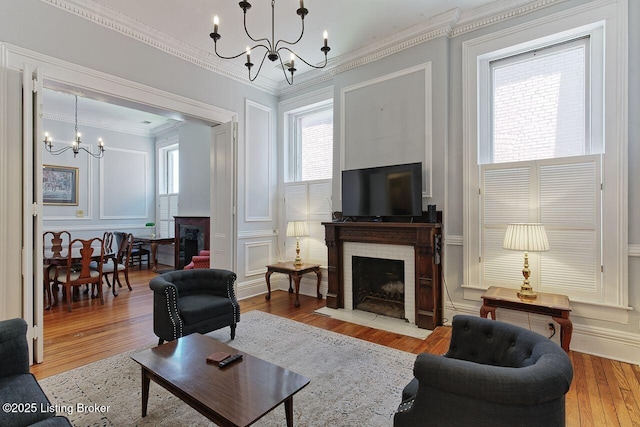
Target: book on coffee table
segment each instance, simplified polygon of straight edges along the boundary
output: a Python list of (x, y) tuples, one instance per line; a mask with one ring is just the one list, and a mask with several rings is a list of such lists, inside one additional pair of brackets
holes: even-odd
[(220, 351), (213, 353), (206, 358), (207, 363), (217, 364), (218, 363), (226, 359), (231, 356), (231, 354), (226, 352)]

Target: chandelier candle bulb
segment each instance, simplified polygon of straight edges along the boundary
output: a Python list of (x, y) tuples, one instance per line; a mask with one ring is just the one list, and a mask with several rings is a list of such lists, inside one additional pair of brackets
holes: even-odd
[(216, 14), (213, 18), (214, 27), (214, 31), (213, 32), (217, 34), (218, 33), (219, 19), (217, 15)]
[(247, 63), (248, 63), (252, 62), (250, 60), (250, 55), (251, 51), (249, 47), (247, 45), (246, 51)]
[(300, 0), (300, 7), (301, 9), (304, 8), (304, 0)]
[(324, 31), (323, 35), (324, 43), (324, 47), (327, 47), (328, 45), (328, 35), (327, 31)]

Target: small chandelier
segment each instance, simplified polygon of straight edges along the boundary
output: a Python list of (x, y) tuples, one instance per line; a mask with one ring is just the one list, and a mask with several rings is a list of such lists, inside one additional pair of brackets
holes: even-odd
[(78, 96), (75, 94), (75, 140), (73, 141), (71, 146), (67, 146), (57, 150), (53, 149), (52, 137), (46, 131), (44, 135), (44, 142), (46, 150), (53, 155), (59, 155), (71, 149), (73, 152), (75, 158), (80, 151), (83, 150), (91, 156), (99, 159), (103, 158), (105, 149), (104, 148), (104, 143), (100, 137), (98, 140), (98, 145), (99, 153), (95, 154), (84, 147), (80, 147), (81, 141), (81, 135), (78, 131), (78, 121), (77, 117), (78, 111)]
[[(214, 50), (216, 55), (223, 59), (235, 59), (246, 53), (246, 61), (245, 65), (249, 73), (249, 80), (253, 82), (257, 77), (263, 65), (266, 57), (273, 62), (280, 60), (284, 75), (289, 85), (293, 85), (293, 76), (295, 71), (294, 64), (296, 57), (309, 66), (316, 69), (324, 68), (327, 64), (327, 54), (330, 50), (328, 44), (328, 35), (326, 30), (323, 35), (324, 41), (324, 46), (320, 48), (325, 57), (324, 64), (319, 66), (313, 65), (302, 58), (287, 46), (293, 46), (301, 40), (304, 33), (304, 21), (305, 17), (308, 13), (308, 9), (304, 8), (304, 0), (300, 0), (300, 6), (296, 12), (301, 18), (302, 27), (300, 35), (296, 41), (292, 42), (280, 39), (275, 43), (274, 16), (275, 0), (271, 0), (272, 16), (272, 23), (271, 40), (264, 38), (257, 39), (251, 36), (248, 31), (246, 21), (247, 10), (251, 8), (251, 4), (246, 1), (240, 1), (239, 4), (244, 13), (244, 30), (248, 37), (257, 44), (251, 48), (247, 46), (246, 51), (233, 56), (226, 56), (220, 55), (217, 51), (217, 42), (222, 36), (218, 33), (219, 19), (217, 15), (213, 17), (214, 29), (210, 36), (214, 42)], [(265, 52), (257, 71), (253, 77), (251, 75), (251, 69), (254, 65), (251, 61), (251, 51), (257, 48), (264, 48)], [(290, 53), (290, 62), (284, 64), (280, 52), (284, 50)], [(291, 76), (290, 80), (285, 70), (288, 70)]]

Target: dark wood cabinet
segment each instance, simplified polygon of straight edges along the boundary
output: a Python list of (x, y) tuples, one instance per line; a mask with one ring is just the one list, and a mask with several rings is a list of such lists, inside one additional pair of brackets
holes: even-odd
[(175, 216), (175, 269), (183, 269), (185, 265), (190, 263), (192, 256), (198, 255), (200, 250), (209, 250), (210, 240), (210, 217)]
[(326, 306), (330, 308), (344, 308), (344, 300), (343, 245), (344, 241), (380, 244), (408, 245), (414, 247), (415, 253), (415, 317), (417, 326), (431, 330), (442, 323), (441, 278), (441, 263), (440, 259), (441, 229), (441, 223), (395, 223), (373, 222), (333, 222), (323, 224), (325, 228), (325, 239), (328, 250), (328, 289), (326, 301)]

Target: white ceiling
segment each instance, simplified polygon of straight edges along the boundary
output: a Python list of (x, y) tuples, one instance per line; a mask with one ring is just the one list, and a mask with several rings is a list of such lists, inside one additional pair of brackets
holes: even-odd
[[(90, 126), (144, 136), (151, 136), (159, 131), (182, 121), (175, 118), (151, 113), (139, 110), (91, 99), (83, 96), (84, 94), (78, 93), (78, 122), (79, 132), (83, 126)], [(72, 130), (75, 123), (75, 94), (66, 93), (45, 88), (43, 96), (43, 117), (49, 119), (70, 123)]]
[[(303, 0), (309, 12), (305, 19), (305, 34), (301, 41), (291, 49), (311, 63), (318, 64), (325, 60), (321, 51), (323, 30), (329, 33), (329, 65), (351, 61), (358, 55), (398, 42), (403, 37), (410, 37), (425, 31), (434, 22), (464, 21), (464, 17), (482, 17), (526, 3), (531, 0), (381, 0)], [(187, 52), (225, 70), (232, 75), (246, 75), (245, 54), (234, 60), (219, 60), (213, 53), (213, 42), (209, 35), (213, 28), (212, 17), (217, 14), (220, 19), (219, 33), (223, 36), (218, 43), (219, 53), (230, 56), (243, 52), (247, 45), (254, 46), (243, 31), (243, 13), (236, 0), (67, 0), (103, 18), (102, 22), (117, 22), (122, 28), (131, 28), (171, 46), (180, 46)], [(143, 133), (167, 126), (177, 120), (81, 97), (79, 120), (97, 121), (113, 129), (136, 129)], [(277, 0), (275, 6), (275, 39), (297, 40), (300, 33), (300, 19), (296, 12), (300, 0)], [(247, 11), (247, 27), (254, 38), (271, 37), (271, 0), (251, 0), (252, 7)], [(73, 96), (59, 92), (47, 91), (44, 98), (44, 111), (51, 117), (58, 115), (73, 116)], [(285, 84), (283, 71), (267, 59), (256, 83), (271, 87)], [(300, 61), (296, 61), (297, 79), (306, 72), (311, 71), (307, 76), (316, 76), (312, 70)], [(257, 71), (262, 54), (257, 49), (252, 52), (252, 61)]]
[[(399, 32), (426, 22), (433, 17), (456, 8), (461, 12), (492, 3), (504, 3), (504, 0), (407, 0), (305, 0), (304, 5), (309, 12), (305, 19), (305, 33), (303, 39), (291, 49), (314, 65), (325, 61), (320, 49), (323, 44), (322, 33), (326, 30), (329, 35), (329, 59), (348, 57), (349, 53), (373, 44), (379, 43)], [(134, 0), (94, 0), (95, 4), (100, 6), (102, 12), (114, 17), (120, 14), (124, 21), (136, 21), (153, 33), (162, 33), (177, 41), (213, 56), (214, 49), (213, 42), (209, 35), (213, 30), (212, 16), (218, 15), (220, 20), (219, 33), (222, 37), (218, 42), (218, 52), (229, 57), (244, 52), (246, 47), (256, 45), (245, 34), (243, 28), (243, 11), (235, 0)], [(300, 34), (301, 20), (296, 11), (299, 6), (299, 0), (276, 0), (275, 5), (275, 40), (283, 39), (295, 41)], [(247, 27), (254, 38), (271, 38), (271, 0), (251, 0), (252, 7), (247, 11)], [(259, 78), (267, 78), (279, 82), (284, 80), (283, 71), (267, 59)], [(257, 49), (252, 52), (252, 61), (257, 69), (265, 50)], [(232, 61), (245, 72), (245, 54)], [(311, 69), (297, 60), (296, 65), (299, 75)], [(287, 54), (282, 61), (290, 59)]]

